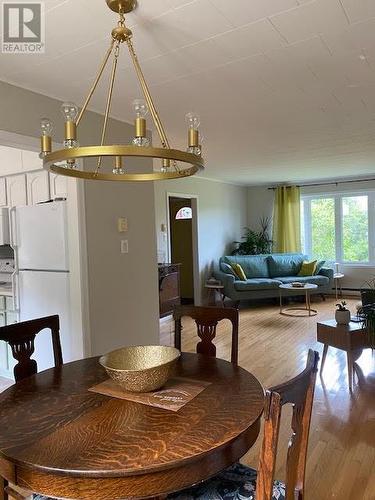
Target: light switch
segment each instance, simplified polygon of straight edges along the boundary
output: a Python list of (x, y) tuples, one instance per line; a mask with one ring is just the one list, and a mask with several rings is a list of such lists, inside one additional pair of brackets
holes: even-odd
[(128, 230), (128, 220), (129, 219), (125, 218), (120, 217), (122, 218), (118, 218), (118, 232), (120, 233), (127, 232)]
[(128, 240), (121, 240), (121, 253), (124, 254), (128, 254), (129, 251)]

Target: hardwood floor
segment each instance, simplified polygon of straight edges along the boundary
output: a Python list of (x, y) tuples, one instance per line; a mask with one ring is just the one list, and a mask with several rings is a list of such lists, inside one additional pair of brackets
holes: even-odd
[[(330, 347), (322, 378), (318, 374), (315, 396), (309, 444), (306, 487), (306, 500), (375, 500), (375, 356), (371, 350), (365, 350), (357, 362), (363, 373), (360, 381), (356, 380), (352, 395), (349, 393), (345, 353)], [(239, 364), (250, 371), (267, 387), (283, 382), (303, 369), (309, 346), (322, 353), (322, 345), (316, 342), (316, 321), (333, 318), (336, 301), (332, 299), (322, 302), (316, 297), (314, 306), (318, 311), (318, 316), (309, 318), (293, 318), (280, 315), (278, 307), (268, 305), (249, 308), (240, 310)], [(277, 465), (277, 477), (283, 480), (287, 444), (289, 437), (290, 413), (288, 409), (283, 416)], [(218, 356), (229, 360), (230, 336), (225, 334), (230, 325), (224, 325), (218, 328), (217, 342)], [(193, 351), (195, 346), (195, 324), (185, 319), (182, 337), (182, 351)], [(161, 326), (161, 342), (168, 345), (173, 342), (173, 325), (171, 321), (162, 321)], [(256, 467), (261, 437), (257, 444), (243, 459), (244, 463)], [(358, 299), (346, 299), (353, 313)]]
[[(352, 395), (349, 395), (345, 353), (334, 349), (330, 348), (322, 378), (318, 375), (309, 443), (306, 489), (306, 500), (375, 500), (375, 354), (370, 350), (365, 350), (358, 362), (363, 372), (360, 381), (356, 380)], [(240, 311), (239, 352), (239, 364), (252, 372), (267, 387), (280, 383), (295, 375), (303, 368), (308, 348), (312, 347), (322, 353), (322, 346), (316, 342), (316, 321), (333, 318), (335, 301), (330, 299), (325, 302), (315, 299), (314, 308), (318, 309), (318, 316), (309, 318), (293, 318), (279, 315), (278, 307), (269, 305), (247, 308)], [(287, 411), (283, 414), (277, 466), (277, 477), (283, 479), (287, 443), (290, 435), (288, 427), (291, 412)], [(219, 326), (217, 340), (218, 356), (229, 360), (230, 346), (229, 323)], [(185, 319), (182, 337), (182, 347), (184, 351), (194, 351), (196, 340), (194, 324)], [(161, 342), (167, 345), (173, 343), (173, 323), (168, 320), (161, 320)], [(261, 437), (257, 443), (243, 459), (244, 463), (256, 467)], [(10, 382), (0, 378), (0, 391), (4, 390)], [(348, 299), (349, 306), (353, 312), (358, 299)]]

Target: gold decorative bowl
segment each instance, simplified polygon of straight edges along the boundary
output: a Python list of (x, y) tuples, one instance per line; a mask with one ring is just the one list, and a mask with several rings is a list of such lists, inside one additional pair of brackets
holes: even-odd
[(101, 357), (99, 362), (105, 369), (110, 377), (126, 391), (135, 392), (150, 392), (161, 388), (173, 374), (175, 369), (176, 364), (180, 356), (180, 351), (173, 347), (161, 346), (132, 346), (119, 349), (111, 352)]

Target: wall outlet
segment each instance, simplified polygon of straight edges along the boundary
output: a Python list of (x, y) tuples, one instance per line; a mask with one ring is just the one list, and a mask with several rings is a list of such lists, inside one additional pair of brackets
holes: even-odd
[(128, 254), (129, 252), (128, 240), (121, 240), (121, 253), (124, 254)]
[(120, 233), (127, 232), (128, 230), (128, 219), (126, 218), (120, 217), (122, 218), (118, 218), (118, 232)]

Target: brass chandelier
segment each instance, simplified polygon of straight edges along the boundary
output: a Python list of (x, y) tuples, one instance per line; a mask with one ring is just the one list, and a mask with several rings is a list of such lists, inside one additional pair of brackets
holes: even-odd
[[(188, 147), (186, 151), (171, 149), (166, 133), (154, 103), (132, 43), (132, 32), (125, 24), (125, 15), (136, 8), (137, 0), (106, 0), (108, 7), (119, 14), (118, 25), (112, 30), (110, 46), (99, 69), (97, 76), (80, 111), (76, 105), (70, 102), (62, 104), (62, 112), (65, 119), (65, 137), (63, 149), (52, 151), (52, 122), (45, 117), (41, 122), (41, 157), (45, 169), (56, 174), (76, 178), (96, 180), (125, 181), (148, 181), (183, 178), (193, 175), (204, 168), (198, 127), (200, 123), (199, 117), (193, 113), (187, 113), (186, 118), (188, 125)], [(126, 43), (144, 96), (144, 100), (139, 99), (133, 102), (135, 113), (135, 134), (131, 145), (106, 145), (105, 143), (120, 50), (123, 43)], [(93, 96), (110, 58), (112, 58), (112, 67), (100, 145), (80, 146), (78, 140), (78, 127)], [(159, 171), (127, 172), (126, 159), (134, 157), (160, 159), (160, 167)], [(161, 147), (153, 147), (146, 135), (146, 116), (149, 110), (161, 142)], [(96, 166), (83, 170), (79, 160), (94, 158)], [(108, 156), (112, 161), (112, 172), (102, 171), (102, 160)]]

